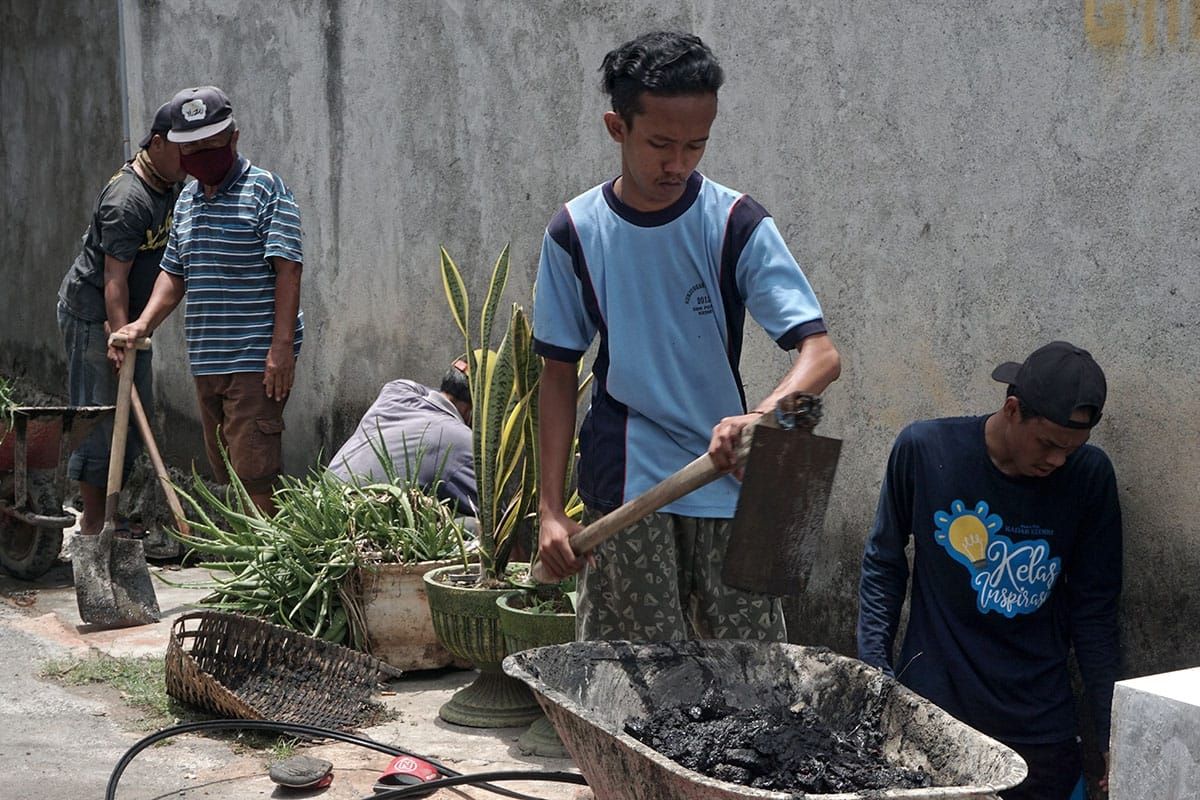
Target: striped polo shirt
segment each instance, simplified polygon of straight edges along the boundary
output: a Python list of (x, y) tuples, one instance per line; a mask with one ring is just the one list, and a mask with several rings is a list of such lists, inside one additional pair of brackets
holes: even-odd
[[(179, 197), (161, 269), (184, 279), (186, 308), (185, 333), (193, 376), (264, 371), (274, 327), (276, 273), (270, 259), (276, 256), (302, 264), (301, 227), (299, 211), (292, 194), (279, 177), (239, 156), (237, 166), (211, 199), (206, 197), (198, 181), (189, 182)], [(303, 311), (296, 320), (294, 351), (298, 356), (303, 338)]]
[[(637, 496), (706, 451), (714, 425), (723, 417), (744, 413), (746, 406), (740, 363), (745, 316), (747, 311), (783, 349), (793, 349), (805, 338), (825, 331), (821, 308), (807, 280), (766, 210), (749, 196), (722, 186), (694, 171), (681, 198), (668, 208), (646, 214), (630, 207), (617, 197), (611, 180), (571, 200), (552, 219), (545, 234), (535, 289), (534, 350), (548, 359), (576, 363), (598, 335), (600, 342), (592, 370), (595, 378), (592, 402), (580, 432), (579, 492), (589, 507), (606, 511)], [(734, 477), (726, 476), (664, 507), (669, 512), (692, 517), (733, 517), (740, 487)]]

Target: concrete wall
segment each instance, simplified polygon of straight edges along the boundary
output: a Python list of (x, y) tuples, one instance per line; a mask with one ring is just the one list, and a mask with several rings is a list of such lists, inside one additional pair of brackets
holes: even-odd
[[(303, 299), (310, 327), (288, 416), (288, 464), (297, 471), (337, 445), (384, 380), (400, 375), (432, 382), (460, 346), (447, 314), (436, 270), (438, 245), (446, 245), (482, 294), (489, 265), (506, 241), (513, 244), (512, 300), (528, 300), (543, 225), (562, 201), (619, 171), (615, 149), (602, 132), (596, 70), (606, 49), (648, 28), (677, 27), (697, 31), (717, 50), (730, 76), (703, 170), (715, 179), (749, 191), (771, 211), (821, 296), (846, 369), (829, 395), (824, 432), (847, 440), (817, 578), (794, 616), (794, 636), (851, 653), (858, 565), (890, 442), (907, 420), (926, 416), (985, 412), (998, 406), (1003, 389), (987, 378), (992, 366), (1056, 337), (1089, 347), (1108, 371), (1111, 401), (1095, 437), (1117, 464), (1128, 535), (1124, 627), (1130, 676), (1200, 664), (1194, 521), (1200, 515), (1196, 371), (1200, 351), (1197, 265), (1200, 0), (1155, 3), (1081, 0), (1069, 3), (818, 2), (814, 3), (620, 2), (239, 2), (235, 0), (124, 0), (131, 117), (140, 121), (176, 88), (213, 81), (233, 98), (244, 153), (289, 181), (304, 212), (306, 250)], [(73, 181), (68, 170), (26, 192), (27, 218), (56, 249), (53, 259), (37, 253), (49, 276), (36, 285), (24, 279), (21, 260), (0, 266), (30, 299), (50, 292), (86, 219), (82, 200), (67, 223), (60, 208), (63, 191), (88, 199), (116, 155)], [(200, 454), (178, 318), (159, 331), (156, 360), (159, 412), (171, 420), (169, 454)], [(751, 396), (767, 391), (789, 360), (755, 331), (743, 361)], [(56, 127), (48, 114), (19, 153), (40, 159), (48, 147), (72, 153), (78, 124)], [(31, 359), (53, 352), (52, 326), (0, 322), (5, 351), (32, 332)], [(97, 88), (70, 50), (71, 68), (54, 74), (66, 95), (92, 100)], [(96, 31), (116, 36), (108, 6), (95, 5)], [(5, 93), (10, 91), (8, 44), (25, 41), (5, 32)]]
[(119, 80), (116, 3), (111, 0), (0, 0), (0, 187), (0, 309), (0, 371), (26, 375), (52, 390), (66, 391), (65, 364), (55, 314), (58, 286), (80, 247), (95, 197), (122, 160), (123, 117)]

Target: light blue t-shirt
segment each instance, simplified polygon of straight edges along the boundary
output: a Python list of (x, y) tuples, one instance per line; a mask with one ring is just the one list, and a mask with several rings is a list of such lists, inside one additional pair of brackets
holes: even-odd
[[(580, 495), (589, 506), (605, 512), (640, 494), (706, 451), (714, 425), (723, 417), (745, 413), (746, 404), (739, 366), (746, 309), (783, 349), (793, 349), (804, 337), (825, 332), (821, 309), (808, 282), (765, 209), (748, 196), (713, 182), (694, 172), (680, 201), (652, 214), (634, 210), (616, 197), (611, 180), (569, 201), (552, 219), (544, 238), (534, 297), (535, 351), (552, 360), (576, 362), (599, 333), (592, 403), (581, 430)], [(725, 477), (665, 507), (667, 512), (696, 517), (732, 518), (740, 486), (732, 477)]]
[[(252, 165), (241, 156), (236, 167), (212, 198), (206, 198), (198, 181), (192, 180), (179, 196), (161, 270), (184, 278), (186, 303), (185, 332), (192, 375), (263, 373), (274, 330), (276, 273), (270, 259), (276, 257), (303, 263), (300, 214), (291, 192), (277, 175)], [(298, 356), (303, 337), (303, 311), (298, 311), (294, 336), (294, 353)]]

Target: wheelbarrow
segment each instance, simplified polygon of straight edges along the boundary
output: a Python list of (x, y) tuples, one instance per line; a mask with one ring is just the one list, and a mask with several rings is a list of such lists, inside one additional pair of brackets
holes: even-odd
[(506, 673), (527, 683), (599, 800), (788, 800), (800, 796), (718, 780), (683, 767), (625, 732), (625, 722), (665, 708), (702, 703), (706, 691), (716, 690), (728, 706), (809, 709), (834, 731), (852, 731), (858, 724), (875, 724), (884, 735), (883, 757), (892, 765), (922, 770), (932, 778), (933, 787), (803, 795), (807, 799), (837, 800), (928, 799), (947, 800), (996, 800), (998, 792), (1017, 785), (1026, 778), (1026, 764), (1014, 751), (969, 727), (872, 667), (822, 648), (745, 641), (709, 640), (667, 643), (579, 642), (527, 650), (508, 656), (502, 664)]
[(53, 565), (61, 550), (64, 530), (75, 525), (76, 517), (62, 508), (66, 492), (66, 467), (69, 455), (104, 416), (113, 413), (115, 405), (80, 407), (64, 406), (10, 407), (4, 411), (11, 414), (12, 428), (0, 444), (0, 565), (13, 576), (25, 580), (36, 580)]

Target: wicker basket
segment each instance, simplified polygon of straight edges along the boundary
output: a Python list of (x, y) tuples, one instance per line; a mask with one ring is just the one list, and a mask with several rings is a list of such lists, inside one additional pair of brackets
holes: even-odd
[(379, 680), (380, 662), (372, 657), (262, 620), (226, 612), (206, 611), (182, 615), (175, 621), (165, 660), (166, 691), (171, 697), (215, 714), (242, 719), (261, 719), (310, 725), (348, 731), (367, 723), (377, 716), (382, 707), (370, 700)]

